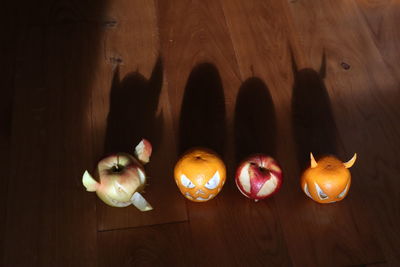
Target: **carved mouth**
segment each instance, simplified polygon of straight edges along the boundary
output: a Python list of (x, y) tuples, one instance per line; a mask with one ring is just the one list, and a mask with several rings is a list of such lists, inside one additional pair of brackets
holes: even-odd
[(185, 196), (191, 200), (201, 201), (204, 202), (202, 201), (207, 201), (211, 199), (213, 197), (215, 196), (212, 194), (211, 194), (206, 198), (200, 197), (196, 197), (196, 198), (192, 196), (187, 192), (186, 191)]

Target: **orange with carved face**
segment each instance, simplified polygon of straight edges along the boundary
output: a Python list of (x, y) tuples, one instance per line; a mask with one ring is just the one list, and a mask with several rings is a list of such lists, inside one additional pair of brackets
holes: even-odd
[(318, 203), (330, 203), (339, 201), (345, 198), (349, 191), (351, 183), (351, 175), (348, 169), (356, 162), (356, 153), (352, 159), (345, 163), (342, 162), (335, 157), (331, 156), (322, 157), (317, 163), (312, 154), (310, 154), (311, 160), (311, 166), (303, 174), (301, 180), (301, 186), (306, 195)]
[(204, 202), (214, 198), (221, 190), (226, 180), (226, 169), (223, 162), (216, 153), (210, 150), (201, 148), (195, 148), (185, 153), (177, 163), (174, 170), (174, 175), (176, 183), (182, 194), (188, 199), (195, 202)]

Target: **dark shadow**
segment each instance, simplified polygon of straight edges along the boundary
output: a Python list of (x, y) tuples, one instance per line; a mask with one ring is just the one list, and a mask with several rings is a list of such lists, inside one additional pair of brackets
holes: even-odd
[(298, 70), (293, 55), (292, 58), (292, 65), (294, 76), (294, 82), (292, 98), (292, 116), (294, 135), (297, 147), (297, 151), (299, 166), (304, 169), (310, 166), (310, 152), (312, 152), (316, 159), (324, 155), (331, 154), (336, 154), (337, 150), (337, 146), (336, 142), (337, 132), (334, 117), (331, 108), (329, 96), (323, 80), (326, 73), (326, 66), (325, 55), (323, 55), (321, 65), (319, 72), (309, 68)]
[[(0, 13), (2, 20), (2, 32), (0, 47), (2, 57), (0, 85), (2, 92), (0, 103), (0, 138), (7, 144), (13, 140), (11, 152), (1, 151), (10, 160), (0, 165), (3, 169), (9, 170), (0, 177), (0, 194), (5, 198), (0, 205), (0, 261), (4, 266), (65, 265), (74, 266), (82, 262), (96, 262), (96, 217), (94, 197), (84, 193), (84, 188), (80, 181), (83, 171), (94, 165), (93, 158), (95, 129), (89, 121), (96, 115), (96, 110), (92, 110), (95, 83), (99, 82), (98, 74), (104, 70), (103, 66), (104, 42), (107, 28), (102, 26), (110, 1), (55, 1), (51, 0), (35, 1), (3, 1)], [(38, 237), (44, 224), (52, 232), (56, 233), (57, 237), (48, 235), (38, 243)], [(30, 199), (30, 206), (24, 208), (22, 199), (14, 200), (13, 191)], [(41, 214), (46, 214), (44, 221), (31, 221), (36, 216), (44, 218)], [(29, 159), (29, 163), (24, 159), (18, 159), (20, 154)], [(34, 166), (46, 162), (40, 170)], [(54, 212), (56, 206), (49, 203), (57, 203), (57, 213)], [(29, 172), (29, 179), (22, 178)], [(18, 162), (23, 162), (20, 169)], [(79, 250), (73, 249), (79, 245)], [(73, 199), (79, 204), (75, 205)], [(52, 173), (58, 173), (55, 177)]]
[(234, 129), (236, 153), (235, 152), (237, 164), (246, 157), (252, 154), (259, 153), (263, 153), (275, 157), (276, 155), (276, 116), (273, 101), (269, 90), (262, 80), (256, 77), (253, 77), (248, 79), (242, 84), (237, 97), (236, 102), (234, 124)]
[(114, 75), (110, 95), (110, 108), (107, 121), (107, 126), (105, 142), (105, 153), (120, 152), (127, 152), (132, 154), (136, 145), (137, 145), (143, 137), (151, 142), (153, 146), (153, 151), (155, 151), (159, 145), (162, 133), (162, 117), (156, 115), (162, 86), (163, 76), (163, 69), (160, 57), (157, 61), (149, 80), (148, 80), (138, 72), (134, 72), (127, 75), (120, 82), (119, 73), (119, 69), (117, 68)]
[(224, 155), (226, 134), (226, 116), (224, 94), (221, 80), (217, 68), (213, 65), (209, 63), (203, 63), (196, 66), (192, 71), (188, 79), (186, 86), (181, 109), (179, 128), (179, 152), (183, 153), (190, 148), (199, 146), (208, 148), (213, 150), (222, 156)]

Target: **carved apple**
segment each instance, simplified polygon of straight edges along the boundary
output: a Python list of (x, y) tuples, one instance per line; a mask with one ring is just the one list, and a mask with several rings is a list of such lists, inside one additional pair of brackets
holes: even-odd
[(255, 154), (242, 161), (237, 169), (235, 179), (236, 184), (240, 192), (247, 197), (256, 201), (267, 198), (278, 192), (282, 184), (283, 178), (281, 169), (277, 162), (273, 158), (263, 154)]
[(151, 145), (147, 140), (143, 139), (135, 148), (135, 152), (136, 158), (127, 153), (116, 153), (106, 157), (99, 162), (97, 166), (97, 172), (100, 182), (97, 182), (86, 170), (82, 178), (83, 184), (88, 191), (95, 192), (102, 201), (107, 204), (114, 207), (125, 207), (131, 205), (133, 205), (142, 211), (152, 210), (152, 206), (144, 199), (140, 192), (142, 192), (146, 184), (146, 175), (142, 164), (147, 163), (151, 154), (152, 149)]

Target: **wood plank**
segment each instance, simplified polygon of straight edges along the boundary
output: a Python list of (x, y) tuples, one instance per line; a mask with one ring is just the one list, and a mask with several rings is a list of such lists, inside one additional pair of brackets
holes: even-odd
[[(2, 53), (2, 58), (3, 64), (0, 65), (0, 88), (2, 88), (2, 95), (0, 99), (0, 168), (4, 171), (0, 179), (0, 195), (5, 198), (7, 194), (9, 175), (10, 157), (11, 147), (10, 149), (12, 121), (12, 115), (14, 92), (15, 65), (16, 51), (17, 28), (15, 18), (10, 14), (14, 14), (16, 8), (14, 4), (10, 3), (7, 3), (2, 6), (2, 12), (0, 12), (1, 21), (4, 26), (0, 44), (0, 50)], [(6, 201), (2, 201), (0, 205), (0, 262), (3, 262), (5, 229), (6, 221)]]
[[(235, 164), (233, 150), (233, 124), (236, 98), (241, 84), (236, 58), (220, 3), (215, 1), (192, 2), (188, 1), (176, 1), (173, 6), (163, 1), (158, 1), (158, 9), (162, 52), (165, 57), (166, 80), (168, 85), (168, 93), (174, 116), (174, 126), (179, 135), (180, 153), (193, 146), (206, 146), (215, 150), (221, 154), (228, 166), (228, 178), (223, 190), (214, 200), (204, 203), (187, 202), (192, 240), (192, 255), (196, 260), (196, 265), (260, 265), (269, 263), (277, 265), (291, 265), (277, 215), (275, 202), (261, 203), (257, 205), (241, 196), (233, 181)], [(182, 14), (186, 14), (184, 23), (182, 23)]]
[[(379, 157), (375, 156), (370, 162), (376, 161), (377, 157), (382, 164), (376, 165), (375, 173), (384, 173), (381, 179), (375, 179), (375, 184), (382, 193), (381, 197), (376, 199), (375, 206), (376, 213), (380, 223), (378, 227), (380, 240), (386, 257), (390, 266), (396, 266), (400, 264), (400, 253), (399, 249), (400, 235), (397, 225), (400, 220), (399, 214), (393, 211), (399, 209), (399, 197), (395, 190), (400, 185), (397, 178), (399, 171), (395, 158), (391, 158), (398, 153), (400, 145), (398, 141), (399, 131), (398, 123), (399, 117), (399, 107), (400, 94), (398, 90), (400, 70), (398, 63), (400, 56), (398, 49), (398, 45), (400, 42), (400, 36), (397, 29), (398, 17), (400, 10), (399, 4), (394, 1), (381, 1), (357, 0), (356, 3), (359, 9), (363, 19), (368, 27), (375, 45), (383, 61), (373, 69), (376, 79), (379, 80), (376, 87), (381, 93), (375, 101), (382, 104), (378, 107), (379, 110), (384, 108), (374, 120), (379, 126), (374, 132), (373, 138), (383, 139), (384, 144), (379, 146)], [(380, 68), (384, 66), (384, 70)]]
[(275, 107), (269, 90), (266, 84), (259, 77), (251, 77), (242, 83), (236, 100), (234, 124), (235, 148), (235, 158), (237, 164), (250, 154), (263, 153), (276, 158), (277, 147), (276, 149), (277, 132), (276, 129), (277, 125)]
[[(35, 108), (39, 108), (39, 113), (43, 101), (34, 103), (29, 101), (38, 95), (43, 85), (35, 76), (43, 76), (42, 69), (37, 67), (30, 71), (26, 71), (25, 80), (31, 83), (33, 89), (23, 91), (17, 83), (15, 97), (17, 105), (14, 105), (13, 122), (13, 130), (11, 162), (9, 185), (7, 197), (7, 211), (4, 258), (4, 265), (22, 265), (24, 260), (21, 256), (27, 259), (33, 264), (37, 264), (37, 257), (38, 249), (34, 244), (36, 245), (40, 235), (39, 217), (35, 213), (40, 211), (40, 202), (32, 192), (30, 197), (28, 192), (35, 189), (34, 186), (38, 184), (35, 180), (41, 176), (41, 169), (31, 164), (27, 166), (26, 162), (30, 163), (31, 158), (44, 158), (43, 150), (35, 151), (31, 149), (23, 152), (23, 148), (32, 146), (37, 147), (43, 146), (44, 142), (40, 135), (40, 128), (44, 125), (35, 123), (35, 117), (38, 118), (37, 112), (32, 112)], [(43, 44), (43, 38), (34, 38), (38, 33), (41, 37), (42, 29), (31, 29), (25, 36), (25, 41), (30, 44), (30, 50), (25, 50), (23, 55), (29, 60), (41, 58), (40, 51)], [(32, 198), (28, 206), (23, 204), (21, 200), (17, 201), (14, 200), (17, 195), (25, 195)], [(18, 237), (20, 233), (25, 237), (24, 244), (29, 244), (22, 253), (18, 253), (20, 248), (24, 248)], [(30, 138), (25, 133), (25, 126), (35, 138)], [(24, 74), (24, 69), (18, 69), (16, 75)], [(31, 189), (25, 186), (25, 184), (32, 185)], [(33, 67), (25, 66), (25, 70)], [(18, 167), (23, 164), (24, 168)], [(26, 171), (30, 175), (25, 175)], [(27, 225), (28, 220), (30, 227)]]
[[(106, 31), (104, 48), (106, 59), (110, 64), (104, 66), (103, 71), (99, 76), (99, 85), (101, 89), (95, 92), (93, 106), (94, 122), (99, 130), (96, 134), (96, 155), (100, 157), (111, 152), (122, 151), (133, 153), (135, 147), (143, 137), (147, 139), (153, 144), (153, 153), (149, 164), (145, 166), (149, 178), (149, 185), (146, 189), (145, 197), (155, 210), (147, 212), (141, 212), (133, 206), (119, 209), (110, 207), (97, 200), (98, 230), (101, 231), (181, 221), (187, 221), (185, 201), (171, 192), (176, 192), (176, 186), (171, 178), (176, 151), (175, 138), (172, 129), (172, 119), (167, 98), (163, 89), (163, 63), (158, 51), (159, 45), (155, 6), (152, 1), (120, 1), (110, 4), (104, 17), (110, 17), (115, 24)], [(101, 77), (107, 77), (108, 85), (103, 81)]]
[(346, 266), (347, 267), (385, 267), (390, 266), (386, 263), (388, 262), (379, 262), (377, 263), (362, 264), (360, 265), (361, 264), (356, 265)]
[[(202, 63), (209, 63), (215, 65), (221, 77), (223, 87), (228, 89), (224, 92), (226, 104), (226, 113), (228, 117), (233, 115), (228, 111), (233, 110), (236, 93), (239, 86), (239, 76), (236, 66), (236, 61), (230, 38), (219, 4), (207, 1), (201, 4), (184, 1), (171, 5), (162, 1), (158, 1), (158, 7), (159, 25), (160, 29), (161, 49), (165, 59), (165, 71), (168, 84), (168, 95), (171, 100), (172, 112), (174, 116), (174, 128), (178, 129), (180, 111), (184, 93), (183, 91), (190, 73), (195, 66)], [(181, 23), (182, 13), (184, 9), (187, 14), (185, 23)], [(179, 71), (173, 67), (175, 66), (179, 67)]]
[(188, 223), (176, 223), (172, 224), (168, 224), (153, 226), (142, 227), (134, 229), (129, 229), (114, 231), (107, 231), (99, 233), (99, 266), (190, 266), (194, 265), (197, 259), (193, 257), (193, 253), (191, 241), (188, 235)]
[(364, 0), (355, 0), (360, 12), (366, 23), (376, 46), (380, 53), (388, 70), (392, 73), (394, 77), (399, 77), (400, 69), (397, 63), (400, 58), (398, 51), (398, 45), (400, 42), (400, 35), (397, 29), (397, 20), (400, 10), (399, 4), (395, 1), (385, 0), (378, 1)]
[[(7, 14), (2, 18), (4, 29), (0, 46), (3, 56), (1, 87), (5, 89), (0, 100), (0, 165), (6, 170), (0, 178), (0, 192), (6, 199), (0, 206), (0, 262), (5, 266), (64, 266), (154, 265), (301, 266), (400, 266), (399, 197), (398, 193), (400, 168), (398, 163), (400, 127), (398, 44), (399, 36), (396, 26), (399, 5), (394, 1), (385, 0), (267, 1), (212, 0), (201, 1), (177, 0), (173, 4), (166, 1), (59, 1), (55, 3), (47, 1), (21, 3), (14, 9), (1, 5)], [(154, 153), (146, 169), (150, 179), (145, 196), (156, 209), (149, 213), (140, 213), (133, 207), (119, 209), (107, 207), (92, 193), (85, 192), (81, 182), (82, 171), (94, 168), (97, 160), (113, 150), (131, 151), (142, 136), (153, 142)], [(207, 146), (221, 154), (228, 167), (228, 180), (218, 198), (206, 203), (195, 203), (184, 200), (173, 180), (173, 165), (182, 151), (195, 145)], [(306, 198), (299, 186), (300, 172), (308, 162), (308, 153), (311, 149), (317, 155), (334, 152), (344, 161), (357, 151), (359, 158), (352, 170), (353, 182), (350, 194), (344, 201), (330, 205), (319, 205)], [(270, 199), (255, 203), (240, 194), (233, 181), (236, 164), (247, 155), (255, 152), (263, 152), (276, 156), (285, 171), (285, 181), (280, 193)], [(320, 74), (324, 54), (326, 61), (326, 75)]]
[[(378, 202), (386, 196), (379, 196), (382, 180), (395, 180), (393, 175), (399, 171), (395, 164), (389, 163), (389, 167), (381, 168), (377, 162), (391, 162), (389, 154), (398, 152), (398, 142), (396, 137), (387, 134), (389, 122), (398, 121), (398, 109), (395, 104), (399, 99), (394, 89), (397, 83), (390, 74), (379, 52), (367, 26), (360, 15), (353, 1), (324, 1), (326, 2), (292, 3), (290, 7), (298, 30), (303, 42), (304, 55), (309, 59), (314, 68), (318, 68), (318, 55), (324, 52), (327, 56), (327, 75), (325, 81), (329, 93), (339, 132), (342, 149), (338, 152), (348, 159), (356, 150), (360, 155), (358, 163), (352, 170), (353, 176), (352, 190), (348, 200), (354, 221), (363, 226), (366, 233), (370, 232), (366, 227), (374, 227), (375, 235), (387, 255), (385, 242), (382, 238), (381, 227), (378, 222), (383, 207), (389, 208), (384, 212), (389, 212), (393, 207)], [(375, 249), (375, 253), (367, 255), (362, 263), (379, 262), (385, 259)], [(398, 203), (396, 195), (391, 196), (389, 202)], [(388, 136), (377, 146), (374, 140), (382, 140), (382, 136)], [(399, 131), (391, 126), (390, 132), (394, 135)], [(384, 171), (384, 176), (376, 175)]]
[[(75, 8), (63, 2), (63, 8), (56, 4), (52, 6), (54, 12), (46, 15), (53, 18), (58, 16), (57, 10), (62, 9), (69, 23), (49, 25), (22, 20), (22, 30), (18, 40), (18, 53), (16, 79), (16, 91), (14, 106), (11, 166), (11, 171), (8, 195), (4, 262), (4, 266), (42, 266), (77, 265), (95, 266), (97, 262), (96, 223), (95, 198), (84, 191), (81, 182), (81, 175), (84, 169), (93, 160), (91, 138), (92, 130), (89, 118), (91, 111), (90, 103), (91, 77), (99, 52), (99, 41), (102, 33), (97, 24), (75, 23), (75, 13), (68, 13)], [(102, 3), (97, 1), (97, 7), (101, 7)]]
[[(314, 138), (296, 131), (296, 125), (289, 125), (292, 120), (292, 106), (295, 101), (303, 105), (300, 109), (315, 107), (315, 113), (319, 114), (325, 110), (325, 114), (315, 120), (309, 122), (314, 124), (315, 133), (323, 132), (329, 134), (331, 126), (324, 121), (331, 113), (324, 104), (307, 106), (306, 97), (312, 97), (303, 93), (304, 97), (299, 99), (296, 91), (308, 90), (308, 94), (315, 87), (314, 97), (326, 96), (321, 78), (316, 79), (322, 56), (322, 49), (317, 57), (312, 57), (314, 63), (318, 59), (315, 70), (303, 70), (309, 60), (307, 49), (304, 56), (296, 56), (297, 65), (300, 65), (298, 78), (303, 81), (301, 85), (289, 74), (293, 73), (290, 49), (297, 55), (302, 55), (302, 50), (307, 48), (309, 44), (319, 43), (313, 40), (319, 38), (318, 32), (309, 37), (302, 29), (308, 25), (315, 27), (316, 21), (309, 23), (309, 18), (314, 18), (314, 14), (305, 13), (308, 9), (304, 8), (304, 13), (296, 14), (292, 22), (292, 13), (299, 12), (294, 7), (290, 11), (285, 1), (268, 1), (263, 3), (256, 1), (238, 2), (226, 1), (223, 6), (237, 55), (241, 72), (245, 77), (254, 76), (259, 77), (265, 81), (270, 91), (276, 108), (278, 125), (277, 134), (278, 159), (286, 172), (285, 177), (285, 185), (280, 194), (275, 197), (279, 212), (279, 216), (293, 264), (301, 266), (329, 266), (350, 265), (381, 260), (383, 256), (379, 251), (379, 247), (374, 244), (373, 231), (373, 225), (366, 223), (361, 211), (356, 211), (359, 206), (349, 201), (332, 205), (321, 206), (305, 199), (305, 195), (300, 191), (299, 184), (300, 168), (296, 154), (296, 144), (292, 140), (299, 141), (296, 134), (301, 134), (309, 140)], [(319, 146), (320, 150), (331, 150), (328, 145), (313, 144), (309, 141), (304, 144), (309, 149)], [(326, 11), (325, 17), (330, 14), (328, 8), (312, 7), (309, 13)], [(326, 136), (324, 140), (331, 139), (330, 143), (335, 144), (335, 137)], [(302, 5), (302, 3), (293, 3), (293, 5)], [(312, 99), (317, 102), (324, 99)], [(304, 118), (299, 119), (305, 124)], [(299, 30), (298, 35), (295, 28)], [(306, 128), (309, 134), (310, 129)]]

